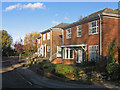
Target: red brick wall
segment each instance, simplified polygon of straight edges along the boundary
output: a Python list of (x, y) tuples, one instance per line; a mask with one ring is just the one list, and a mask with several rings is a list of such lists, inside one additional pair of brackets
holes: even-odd
[[(102, 50), (103, 56), (109, 55), (108, 54), (108, 47), (109, 43), (111, 43), (114, 39), (115, 37), (116, 39), (116, 47), (118, 44), (118, 19), (113, 18), (103, 17), (103, 21), (102, 30)], [(118, 61), (118, 51), (117, 51), (115, 56), (117, 59)]]
[(62, 35), (62, 31), (54, 30), (52, 32), (52, 55), (56, 53), (57, 51), (57, 46), (62, 45), (62, 38), (59, 36)]
[(56, 59), (51, 62), (51, 63), (56, 64), (62, 64), (62, 58), (56, 58)]
[[(99, 45), (100, 43), (100, 39), (99, 37), (100, 33), (92, 35), (89, 35), (89, 22), (81, 25), (82, 30), (81, 33), (81, 37), (77, 37), (77, 26), (72, 27), (72, 38), (70, 39), (66, 39), (66, 30), (64, 30), (64, 39), (63, 41), (64, 45), (80, 44), (85, 44), (86, 42), (87, 46), (87, 49), (89, 54), (89, 50), (88, 46), (91, 45), (97, 45), (101, 46)], [(112, 42), (115, 37), (116, 39), (116, 46), (118, 43), (118, 19), (113, 18), (103, 17), (103, 21), (104, 23), (102, 25), (102, 55), (104, 56), (108, 55), (108, 51), (107, 46), (108, 48), (108, 43)], [(116, 52), (116, 56), (115, 56), (118, 60), (118, 52)], [(120, 32), (119, 30), (119, 34), (120, 36)], [(120, 37), (119, 38), (120, 40)]]

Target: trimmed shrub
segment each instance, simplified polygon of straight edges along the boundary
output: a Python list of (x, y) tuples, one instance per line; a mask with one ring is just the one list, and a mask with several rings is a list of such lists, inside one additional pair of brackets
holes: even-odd
[(108, 73), (109, 74), (111, 79), (113, 80), (117, 80), (120, 79), (120, 64), (116, 63), (111, 63), (107, 65), (106, 69)]
[(40, 69), (44, 71), (43, 72), (47, 73), (51, 73), (54, 72), (55, 68), (55, 65), (51, 63), (47, 62), (48, 63), (41, 63), (40, 65)]

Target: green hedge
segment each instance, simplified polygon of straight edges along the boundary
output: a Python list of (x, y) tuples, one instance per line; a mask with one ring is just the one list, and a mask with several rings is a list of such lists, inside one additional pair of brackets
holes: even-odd
[(119, 80), (120, 78), (120, 64), (116, 63), (111, 63), (107, 65), (106, 69), (112, 80)]

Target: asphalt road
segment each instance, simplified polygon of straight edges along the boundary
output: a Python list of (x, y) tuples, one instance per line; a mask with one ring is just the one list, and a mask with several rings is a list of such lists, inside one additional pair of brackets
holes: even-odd
[(15, 62), (13, 63), (12, 64), (17, 64), (18, 62), (18, 58), (16, 57), (14, 58), (9, 58), (5, 60), (6, 59), (2, 60), (2, 86), (3, 90), (5, 88), (42, 88), (42, 86), (35, 85), (30, 82), (27, 80), (20, 74), (14, 69), (11, 67), (11, 61), (11, 60)]

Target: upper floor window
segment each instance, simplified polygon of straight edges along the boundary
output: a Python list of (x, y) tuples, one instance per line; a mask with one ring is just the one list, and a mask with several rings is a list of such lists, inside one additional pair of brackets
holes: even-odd
[(71, 28), (70, 28), (66, 30), (66, 39), (68, 39), (72, 37), (72, 33)]
[(43, 40), (46, 40), (46, 34), (43, 34)]
[(89, 23), (89, 35), (93, 34), (97, 34), (98, 32), (98, 20), (94, 21), (93, 21)]
[(81, 37), (81, 25), (80, 25), (78, 26), (77, 27), (77, 37)]
[(40, 44), (40, 39), (38, 39), (38, 44)]
[(48, 32), (47, 35), (47, 40), (51, 39), (50, 38), (50, 32)]

